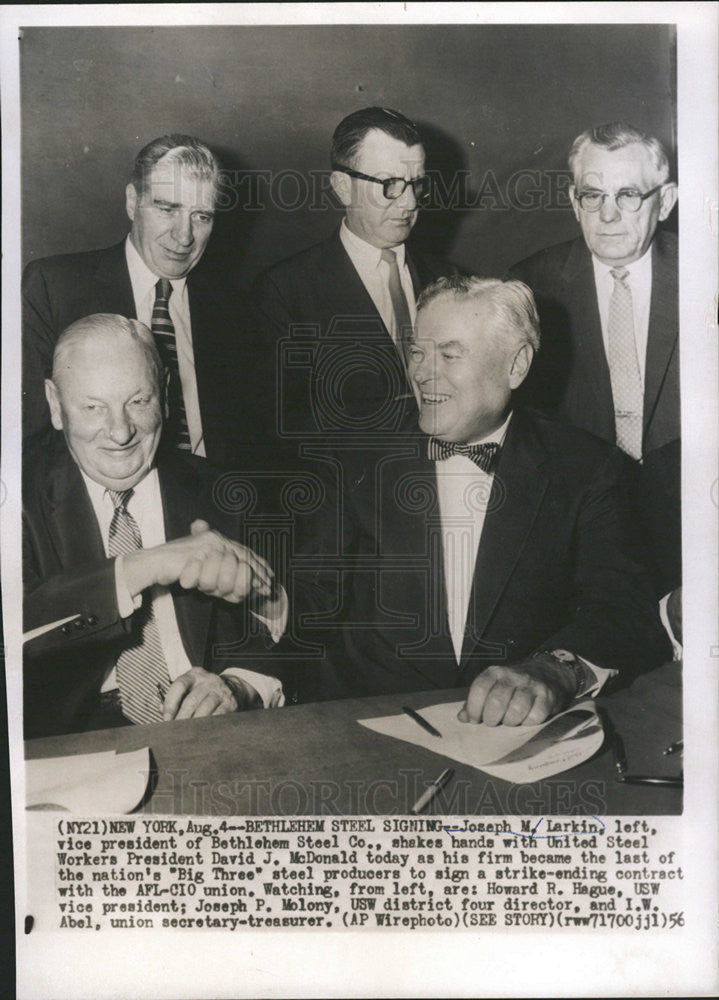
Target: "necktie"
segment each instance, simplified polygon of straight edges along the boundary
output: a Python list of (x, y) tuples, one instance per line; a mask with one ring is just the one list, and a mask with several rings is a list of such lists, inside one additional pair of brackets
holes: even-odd
[(631, 288), (626, 284), (627, 269), (621, 267), (610, 270), (614, 281), (614, 287), (609, 306), (608, 331), (608, 348), (610, 375), (615, 415), (616, 438), (618, 446), (633, 458), (640, 459), (642, 453), (643, 391), (635, 339)]
[(175, 333), (169, 310), (169, 299), (173, 291), (171, 283), (167, 278), (160, 278), (156, 284), (156, 295), (152, 314), (151, 327), (161, 359), (170, 374), (168, 390), (169, 411), (170, 415), (164, 431), (165, 440), (182, 450), (192, 450), (181, 385)]
[[(116, 663), (116, 673), (123, 714), (134, 723), (148, 723), (162, 721), (161, 700), (158, 688), (166, 690), (170, 683), (169, 673), (161, 645), (158, 627), (153, 613), (151, 597), (146, 594), (142, 608), (135, 613), (135, 623), (139, 625), (132, 645), (121, 651)], [(107, 490), (115, 508), (109, 530), (108, 556), (113, 557), (142, 548), (142, 539), (137, 523), (127, 509), (127, 504), (135, 491), (131, 489), (124, 491)]]
[(457, 454), (470, 458), (479, 468), (488, 473), (493, 471), (497, 454), (500, 446), (495, 442), (470, 445), (446, 441), (430, 437), (428, 441), (428, 458), (432, 461), (441, 461)]
[(412, 323), (406, 297), (401, 284), (400, 276), (395, 252), (390, 249), (382, 249), (380, 258), (387, 263), (389, 268), (389, 276), (388, 285), (395, 321), (397, 344), (400, 349), (410, 338), (412, 331)]

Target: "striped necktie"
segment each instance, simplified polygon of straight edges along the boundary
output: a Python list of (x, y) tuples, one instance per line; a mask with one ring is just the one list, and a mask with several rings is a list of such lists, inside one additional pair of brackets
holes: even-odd
[(170, 279), (160, 278), (155, 285), (156, 293), (151, 322), (151, 328), (162, 361), (170, 375), (168, 388), (169, 418), (162, 433), (165, 441), (182, 450), (192, 450), (186, 415), (180, 377), (175, 331), (169, 312), (169, 299), (173, 290)]
[[(140, 724), (162, 721), (161, 703), (171, 682), (161, 644), (158, 626), (153, 611), (151, 596), (146, 592), (142, 606), (133, 616), (134, 629), (131, 638), (131, 644), (119, 654), (116, 664), (116, 673), (123, 714), (134, 723)], [(135, 491), (131, 489), (124, 491), (107, 490), (115, 507), (109, 530), (108, 554), (111, 558), (143, 548), (139, 526), (126, 507)]]
[(629, 273), (626, 268), (619, 267), (610, 271), (614, 281), (614, 287), (609, 306), (608, 331), (608, 356), (615, 416), (616, 438), (618, 446), (634, 459), (640, 459), (642, 454), (643, 422), (643, 390), (636, 345), (634, 326), (632, 294), (626, 279)]

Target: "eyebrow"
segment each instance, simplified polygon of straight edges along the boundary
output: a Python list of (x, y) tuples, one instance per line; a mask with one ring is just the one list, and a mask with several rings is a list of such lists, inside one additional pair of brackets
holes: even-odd
[(458, 350), (463, 354), (468, 354), (468, 348), (458, 340), (444, 341), (436, 346), (441, 350), (452, 348)]

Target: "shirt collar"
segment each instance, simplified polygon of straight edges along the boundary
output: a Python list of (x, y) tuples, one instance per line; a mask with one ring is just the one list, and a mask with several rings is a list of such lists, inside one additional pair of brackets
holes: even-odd
[[(128, 234), (125, 245), (126, 259), (132, 287), (135, 294), (142, 298), (154, 290), (158, 280), (158, 276), (148, 268)], [(186, 277), (170, 280), (174, 293), (183, 295), (186, 282)]]
[[(629, 273), (629, 277), (636, 281), (651, 279), (651, 266), (652, 250), (651, 245), (642, 257), (628, 265), (622, 265)], [(611, 271), (620, 265), (607, 265), (592, 254), (592, 258), (595, 274), (597, 280), (610, 278), (614, 280), (611, 275)]]
[[(107, 488), (93, 480), (80, 468), (80, 472), (93, 505), (96, 508), (107, 502), (112, 502)], [(154, 466), (140, 482), (135, 485), (133, 499), (138, 498), (142, 501), (154, 492), (157, 479), (157, 470)]]
[[(378, 267), (381, 261), (381, 250), (362, 239), (350, 230), (344, 218), (340, 228), (340, 238), (345, 248), (353, 261), (360, 261), (368, 267)], [(398, 267), (403, 267), (405, 260), (405, 244), (400, 244), (392, 249), (396, 256)]]
[(501, 426), (489, 434), (485, 436), (471, 440), (466, 444), (481, 444), (493, 442), (502, 445), (506, 436), (507, 432), (513, 413), (511, 410), (506, 419)]

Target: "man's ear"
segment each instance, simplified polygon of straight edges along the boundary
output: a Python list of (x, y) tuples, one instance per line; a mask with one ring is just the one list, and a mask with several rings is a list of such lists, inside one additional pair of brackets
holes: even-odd
[(678, 197), (678, 189), (676, 183), (670, 182), (663, 185), (660, 191), (660, 204), (659, 221), (663, 221), (669, 216), (675, 205)]
[(126, 208), (127, 214), (131, 221), (134, 221), (136, 208), (138, 199), (138, 195), (133, 183), (128, 183), (126, 187)]
[(574, 184), (571, 184), (568, 189), (571, 205), (576, 219), (580, 222), (579, 208), (579, 204), (575, 197), (575, 193), (576, 189)]
[(527, 376), (533, 360), (534, 350), (530, 344), (525, 342), (519, 349), (515, 355), (512, 362), (509, 375), (510, 383), (510, 388), (513, 390), (518, 388)]
[(330, 178), (330, 184), (336, 196), (344, 207), (348, 207), (352, 201), (352, 197), (351, 178), (345, 173), (338, 171), (332, 171)]
[(50, 411), (52, 426), (57, 430), (63, 430), (62, 409), (57, 388), (52, 379), (45, 379), (45, 392)]

